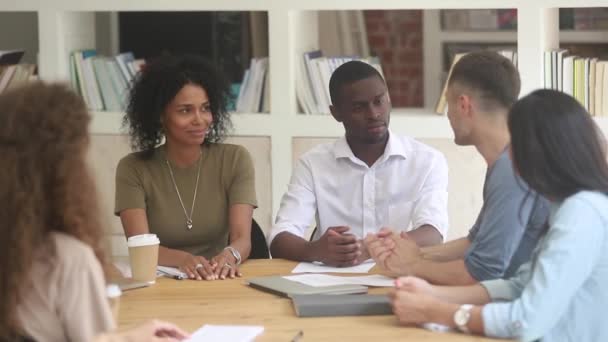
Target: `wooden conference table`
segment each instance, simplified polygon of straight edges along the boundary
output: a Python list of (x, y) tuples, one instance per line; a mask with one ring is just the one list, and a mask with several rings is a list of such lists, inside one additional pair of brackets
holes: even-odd
[[(244, 277), (231, 280), (199, 281), (159, 278), (154, 286), (124, 292), (121, 299), (118, 323), (120, 330), (130, 327), (151, 319), (160, 319), (172, 322), (191, 333), (205, 324), (256, 325), (264, 326), (264, 333), (255, 341), (291, 341), (299, 331), (303, 331), (302, 341), (388, 341), (392, 340), (431, 341), (483, 341), (488, 339), (453, 333), (437, 333), (422, 329), (399, 326), (397, 321), (393, 315), (375, 316), (325, 317), (311, 318), (298, 318), (295, 314), (290, 300), (251, 288), (244, 283), (248, 277), (271, 275), (288, 275), (297, 263), (280, 259), (247, 261), (240, 267)], [(384, 293), (387, 289), (370, 289), (370, 293)]]

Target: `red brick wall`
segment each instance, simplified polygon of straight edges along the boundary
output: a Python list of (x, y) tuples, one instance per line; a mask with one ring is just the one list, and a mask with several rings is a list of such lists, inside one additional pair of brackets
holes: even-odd
[(424, 107), (423, 75), (422, 16), (422, 10), (393, 10), (389, 11), (371, 10), (364, 13), (371, 53), (380, 58), (392, 101), (394, 107)]

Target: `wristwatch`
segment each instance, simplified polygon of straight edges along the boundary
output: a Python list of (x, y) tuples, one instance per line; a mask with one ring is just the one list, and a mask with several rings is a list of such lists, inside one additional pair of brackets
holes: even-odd
[(455, 324), (461, 332), (466, 333), (470, 332), (467, 325), (471, 317), (471, 311), (474, 305), (468, 304), (463, 304), (454, 314), (453, 319)]
[(224, 249), (229, 251), (233, 256), (236, 260), (236, 265), (240, 265), (242, 260), (239, 251), (234, 248), (235, 247), (228, 246), (224, 248)]

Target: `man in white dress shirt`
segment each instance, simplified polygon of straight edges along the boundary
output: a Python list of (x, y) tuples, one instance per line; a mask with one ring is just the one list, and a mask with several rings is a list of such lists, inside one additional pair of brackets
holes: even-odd
[[(319, 145), (300, 157), (294, 169), (288, 189), (283, 198), (268, 240), (273, 257), (302, 261), (319, 261), (332, 266), (349, 266), (359, 264), (370, 256), (362, 240), (369, 233), (375, 233), (384, 227), (404, 231), (422, 247), (442, 242), (448, 231), (447, 204), (448, 167), (444, 156), (434, 149), (410, 138), (396, 135), (389, 130), (391, 104), (385, 82), (379, 72), (367, 63), (352, 60), (338, 67), (332, 75), (329, 86), (332, 105), (330, 109), (333, 117), (345, 127), (345, 136), (332, 143)], [(311, 241), (305, 239), (306, 230), (311, 226), (314, 217), (317, 229)]]

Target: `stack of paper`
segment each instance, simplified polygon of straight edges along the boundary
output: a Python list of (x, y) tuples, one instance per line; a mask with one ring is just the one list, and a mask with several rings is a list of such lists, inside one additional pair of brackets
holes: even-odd
[(352, 277), (346, 276), (336, 276), (320, 274), (301, 274), (303, 275), (285, 276), (283, 278), (293, 281), (297, 281), (306, 285), (317, 287), (340, 285), (359, 285), (381, 287), (394, 287), (394, 279), (380, 275), (356, 276)]
[[(157, 277), (164, 276), (175, 277), (179, 277), (185, 279), (189, 277), (185, 273), (180, 271), (178, 268), (162, 266), (157, 266)], [(132, 274), (130, 264), (128, 260), (114, 261), (114, 266), (120, 271), (123, 277), (127, 278), (131, 278)]]
[(371, 268), (376, 264), (370, 260), (356, 266), (346, 267), (333, 267), (325, 265), (324, 264), (315, 262), (315, 263), (302, 262), (297, 265), (292, 271), (292, 273), (368, 273)]

